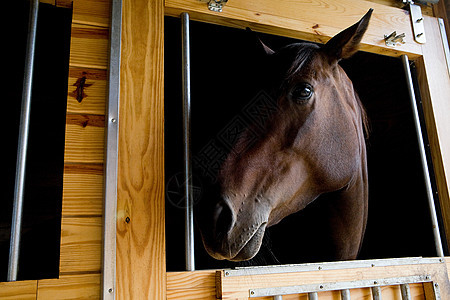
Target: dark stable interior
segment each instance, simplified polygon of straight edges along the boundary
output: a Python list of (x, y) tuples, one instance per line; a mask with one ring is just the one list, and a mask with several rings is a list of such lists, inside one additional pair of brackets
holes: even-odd
[[(418, 145), (403, 67), (400, 59), (359, 52), (351, 58), (340, 63), (351, 79), (368, 113), (371, 130), (367, 143), (369, 178), (369, 214), (367, 228), (359, 259), (436, 256)], [(263, 67), (260, 63), (262, 54), (252, 33), (241, 30), (191, 21), (192, 142), (194, 202), (209, 201), (204, 197), (214, 180), (214, 173), (220, 164), (223, 149), (230, 150), (222, 133), (234, 131), (237, 135), (242, 128), (235, 125), (236, 116), (245, 121), (242, 112), (248, 103), (265, 96), (255, 74)], [(179, 19), (166, 17), (165, 22), (165, 147), (166, 181), (166, 239), (167, 271), (184, 270), (184, 216), (182, 186), (183, 161), (181, 74), (181, 35)], [(214, 260), (204, 251), (199, 232), (195, 232), (196, 269), (205, 269), (243, 266), (315, 262), (314, 255), (299, 255), (309, 249), (315, 249), (320, 239), (314, 232), (314, 222), (320, 221), (320, 201), (316, 201), (302, 211), (290, 216), (267, 230), (262, 247), (258, 255), (250, 261), (238, 263)], [(296, 40), (263, 34), (258, 35), (269, 46), (275, 50)], [(210, 159), (205, 168), (205, 161), (200, 159), (207, 151)], [(431, 178), (434, 186), (433, 170), (430, 165)], [(427, 152), (429, 146), (424, 135)], [(435, 192), (437, 209), (439, 209), (437, 196)]]
[[(72, 13), (70, 9), (58, 8), (52, 5), (40, 4), (37, 31), (30, 125), (27, 159), (21, 245), (20, 254), (18, 280), (30, 279), (57, 278), (59, 274), (59, 264), (62, 192), (64, 159), (64, 144), (70, 36)], [(2, 146), (4, 161), (0, 193), (2, 208), (0, 212), (0, 281), (6, 281), (8, 261), (10, 231), (14, 193), (14, 187), (19, 126), (29, 12), (29, 1), (11, 1), (6, 11), (13, 16), (8, 19), (8, 24), (4, 39), (9, 46), (2, 49), (6, 52), (3, 68), (6, 81), (3, 82), (3, 115), (4, 125)]]

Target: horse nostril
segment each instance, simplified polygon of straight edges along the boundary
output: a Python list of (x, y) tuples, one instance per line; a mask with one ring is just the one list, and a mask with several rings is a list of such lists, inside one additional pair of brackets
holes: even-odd
[(234, 220), (233, 215), (233, 213), (230, 207), (226, 202), (222, 201), (216, 205), (216, 209), (214, 215), (214, 219), (215, 231), (216, 235), (221, 233), (223, 234), (227, 234), (231, 229), (233, 225)]

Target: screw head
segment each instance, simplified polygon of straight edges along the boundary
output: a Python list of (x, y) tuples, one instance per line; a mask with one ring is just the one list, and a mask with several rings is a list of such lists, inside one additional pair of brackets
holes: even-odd
[(112, 293), (113, 291), (112, 287), (111, 289), (110, 287), (108, 290), (109, 293)]

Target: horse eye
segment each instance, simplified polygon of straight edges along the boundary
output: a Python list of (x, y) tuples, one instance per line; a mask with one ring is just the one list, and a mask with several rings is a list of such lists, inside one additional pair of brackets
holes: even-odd
[(310, 84), (306, 83), (301, 83), (294, 88), (291, 93), (291, 98), (296, 102), (301, 103), (305, 101), (310, 99), (314, 93), (313, 88)]

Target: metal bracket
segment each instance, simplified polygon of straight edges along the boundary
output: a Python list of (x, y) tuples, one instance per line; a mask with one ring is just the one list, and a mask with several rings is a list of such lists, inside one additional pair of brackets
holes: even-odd
[(202, 2), (207, 2), (208, 4), (208, 9), (212, 11), (218, 12), (222, 12), (223, 8), (223, 6), (229, 1), (227, 0), (199, 0)]
[(397, 35), (396, 31), (395, 31), (388, 35), (384, 35), (385, 44), (388, 46), (395, 47), (397, 44), (398, 43), (404, 44), (405, 43), (403, 39), (405, 37), (405, 33), (404, 33)]
[(411, 21), (413, 30), (414, 38), (415, 42), (423, 44), (426, 43), (425, 32), (423, 18), (420, 6), (415, 4), (412, 0), (403, 0), (403, 4), (404, 2), (408, 8), (409, 8)]

